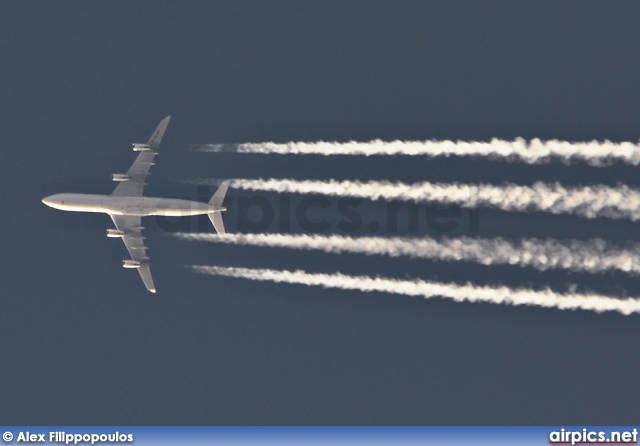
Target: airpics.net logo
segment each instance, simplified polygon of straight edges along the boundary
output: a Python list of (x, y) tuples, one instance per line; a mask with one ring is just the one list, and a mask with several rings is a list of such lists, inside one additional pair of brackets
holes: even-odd
[[(279, 232), (326, 233), (355, 233), (363, 230), (370, 233), (431, 233), (448, 234), (456, 232), (476, 233), (480, 231), (480, 209), (476, 207), (468, 207), (462, 204), (442, 204), (436, 199), (430, 203), (423, 203), (400, 201), (385, 201), (376, 205), (367, 205), (365, 200), (353, 197), (328, 197), (321, 195), (310, 195), (298, 196), (287, 193), (285, 183), (282, 192), (275, 198), (257, 194), (245, 194), (238, 192), (225, 198), (224, 205), (228, 210), (224, 213), (225, 226), (239, 233)], [(155, 220), (159, 228), (167, 232), (187, 232), (192, 231), (205, 232), (210, 230), (210, 222), (206, 217), (194, 219), (156, 215)], [(206, 185), (199, 185), (197, 197), (182, 196), (177, 198), (200, 202), (207, 201), (215, 189)], [(470, 197), (477, 192), (475, 188), (470, 188)]]
[(549, 444), (564, 444), (577, 445), (588, 444), (592, 445), (601, 444), (633, 445), (638, 443), (638, 430), (635, 428), (631, 430), (621, 431), (604, 431), (590, 430), (586, 428), (579, 430), (570, 430), (563, 428), (557, 431), (552, 431), (549, 435)]

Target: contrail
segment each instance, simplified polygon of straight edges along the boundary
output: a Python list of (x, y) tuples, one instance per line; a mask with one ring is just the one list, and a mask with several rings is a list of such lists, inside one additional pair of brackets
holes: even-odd
[(614, 143), (609, 141), (573, 142), (555, 140), (543, 141), (539, 139), (525, 140), (519, 137), (512, 142), (493, 138), (490, 142), (440, 141), (433, 140), (421, 141), (392, 141), (388, 142), (377, 140), (366, 142), (291, 142), (282, 144), (273, 142), (232, 144), (207, 144), (194, 146), (196, 150), (212, 152), (229, 152), (271, 154), (357, 155), (403, 155), (436, 157), (461, 156), (484, 157), (493, 160), (502, 160), (532, 164), (541, 164), (556, 160), (566, 163), (576, 160), (595, 166), (604, 166), (619, 162), (635, 165), (640, 164), (640, 145), (629, 142)]
[[(508, 183), (499, 186), (487, 184), (438, 183), (424, 182), (409, 184), (399, 182), (377, 181), (366, 182), (329, 180), (325, 181), (311, 180), (299, 181), (291, 179), (233, 179), (230, 186), (240, 189), (356, 197), (371, 199), (400, 200), (418, 202), (438, 202), (459, 205), (465, 207), (492, 207), (508, 211), (542, 211), (557, 214), (574, 214), (589, 218), (604, 217), (619, 219), (625, 218), (635, 221), (640, 219), (640, 192), (625, 185), (610, 187), (605, 185), (566, 187), (558, 183), (547, 183), (537, 182), (530, 186), (524, 186)], [(198, 184), (218, 184), (218, 180), (196, 179), (191, 182)]]
[(576, 272), (598, 273), (614, 270), (632, 274), (640, 274), (640, 246), (634, 244), (631, 250), (615, 248), (603, 240), (597, 239), (588, 241), (541, 239), (523, 239), (515, 243), (499, 238), (488, 239), (467, 237), (434, 239), (429, 237), (419, 238), (352, 237), (335, 235), (245, 234), (228, 234), (221, 236), (214, 234), (176, 233), (172, 235), (181, 239), (221, 243), (312, 250), (320, 250), (330, 253), (358, 253), (370, 255), (384, 255), (394, 257), (404, 256), (445, 261), (471, 261), (486, 265), (504, 264), (535, 268), (541, 271), (551, 269), (564, 269)]
[(581, 294), (571, 292), (566, 294), (557, 293), (547, 288), (539, 291), (528, 289), (513, 289), (503, 286), (498, 287), (476, 286), (469, 284), (462, 285), (447, 283), (429, 282), (421, 280), (401, 280), (389, 278), (362, 276), (350, 276), (339, 273), (331, 274), (308, 273), (301, 270), (296, 271), (191, 265), (192, 270), (200, 273), (262, 281), (278, 282), (354, 290), (366, 292), (382, 292), (429, 298), (438, 296), (451, 299), (457, 302), (484, 302), (515, 305), (534, 305), (544, 307), (562, 309), (580, 309), (598, 312), (617, 311), (626, 315), (640, 312), (640, 300), (635, 298), (620, 299), (608, 296), (591, 293)]

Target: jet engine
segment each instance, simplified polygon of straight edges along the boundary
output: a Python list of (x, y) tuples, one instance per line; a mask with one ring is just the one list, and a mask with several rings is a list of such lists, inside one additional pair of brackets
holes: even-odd
[(152, 148), (149, 144), (135, 143), (133, 145), (133, 151), (150, 151)]
[(112, 180), (116, 182), (130, 181), (130, 176), (123, 174), (112, 174)]
[(125, 232), (120, 230), (112, 229), (107, 229), (106, 235), (111, 238), (122, 237), (125, 235)]
[(142, 264), (138, 261), (128, 259), (124, 259), (126, 260), (123, 260), (123, 267), (126, 268), (139, 268), (141, 265)]

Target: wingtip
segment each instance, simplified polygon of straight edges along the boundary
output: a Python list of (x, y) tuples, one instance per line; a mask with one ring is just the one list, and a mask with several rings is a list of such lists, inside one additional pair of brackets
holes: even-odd
[(149, 289), (149, 291), (155, 294), (156, 293), (156, 289), (154, 287), (153, 289)]

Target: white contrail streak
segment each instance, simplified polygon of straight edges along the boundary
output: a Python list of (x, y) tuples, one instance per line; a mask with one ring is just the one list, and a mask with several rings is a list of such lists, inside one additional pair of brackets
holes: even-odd
[(584, 294), (573, 293), (561, 294), (548, 289), (538, 291), (527, 289), (513, 289), (503, 286), (498, 287), (476, 286), (469, 284), (462, 285), (447, 283), (430, 282), (419, 280), (400, 280), (388, 278), (361, 276), (350, 276), (339, 273), (331, 274), (316, 274), (298, 270), (294, 271), (193, 265), (192, 269), (200, 273), (262, 281), (278, 282), (354, 290), (366, 292), (382, 292), (429, 298), (438, 296), (451, 299), (457, 302), (484, 302), (515, 305), (531, 305), (561, 309), (580, 309), (598, 312), (617, 311), (623, 314), (640, 313), (640, 300), (633, 298), (620, 299), (592, 293)]
[(563, 269), (579, 272), (598, 273), (613, 270), (617, 270), (632, 274), (640, 274), (640, 246), (634, 244), (630, 250), (616, 248), (601, 239), (587, 241), (542, 239), (524, 239), (515, 243), (499, 238), (487, 239), (467, 237), (434, 239), (429, 237), (419, 238), (352, 237), (335, 235), (273, 234), (228, 234), (221, 236), (214, 234), (176, 233), (172, 235), (181, 239), (221, 243), (310, 250), (320, 250), (330, 253), (358, 253), (370, 255), (404, 256), (445, 261), (471, 261), (486, 265), (504, 264), (535, 268), (541, 271), (551, 269)]
[(519, 138), (513, 141), (507, 141), (493, 138), (490, 142), (440, 141), (433, 140), (423, 141), (395, 141), (387, 142), (379, 140), (367, 142), (291, 142), (282, 144), (273, 142), (232, 144), (208, 144), (196, 146), (197, 150), (212, 152), (230, 151), (244, 153), (275, 154), (355, 155), (419, 155), (431, 157), (466, 156), (485, 157), (492, 160), (500, 159), (531, 164), (547, 163), (554, 160), (566, 163), (576, 160), (595, 166), (605, 166), (617, 161), (633, 165), (640, 165), (640, 145), (629, 142), (614, 143), (609, 141), (571, 142), (554, 140), (544, 141), (537, 139), (529, 141)]
[[(230, 186), (240, 189), (356, 197), (371, 199), (399, 200), (419, 202), (438, 202), (459, 205), (465, 207), (493, 207), (508, 211), (541, 211), (557, 214), (574, 214), (589, 218), (604, 217), (617, 219), (626, 218), (635, 221), (640, 219), (640, 191), (625, 186), (611, 187), (602, 185), (571, 187), (566, 187), (558, 183), (547, 183), (537, 182), (530, 186), (524, 186), (508, 183), (499, 186), (487, 184), (438, 183), (424, 182), (409, 184), (399, 182), (377, 181), (366, 182), (329, 180), (325, 181), (312, 180), (298, 181), (290, 179), (233, 179)], [(196, 179), (193, 183), (218, 184), (218, 180)]]

